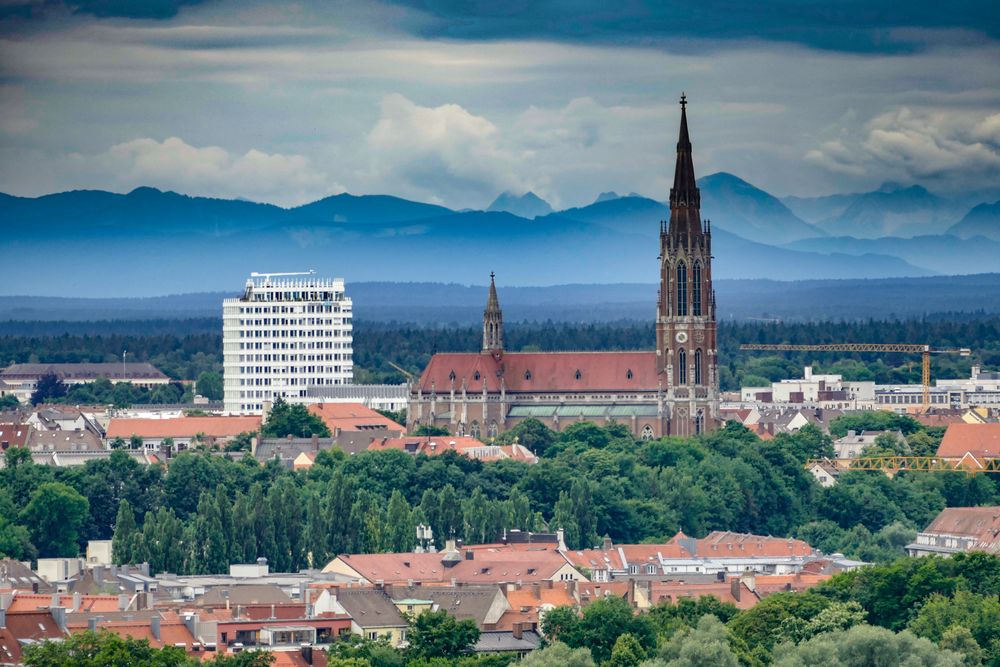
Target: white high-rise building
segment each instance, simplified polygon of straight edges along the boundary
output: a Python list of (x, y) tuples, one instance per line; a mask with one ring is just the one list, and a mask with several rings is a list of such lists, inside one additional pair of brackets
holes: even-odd
[(308, 388), (350, 384), (353, 377), (352, 344), (352, 300), (345, 295), (343, 278), (323, 279), (314, 277), (315, 271), (304, 273), (252, 273), (241, 297), (223, 300), (224, 409), (230, 413), (259, 413), (277, 398), (305, 397)]

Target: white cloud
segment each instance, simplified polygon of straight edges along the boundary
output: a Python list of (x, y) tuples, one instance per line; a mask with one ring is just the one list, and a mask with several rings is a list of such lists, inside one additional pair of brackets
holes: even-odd
[(875, 116), (866, 124), (860, 137), (855, 134), (847, 138), (828, 141), (806, 153), (806, 160), (835, 172), (849, 174), (866, 174), (886, 179), (933, 184), (939, 187), (968, 189), (995, 186), (1000, 178), (1000, 114), (985, 112), (961, 111), (900, 107)]
[(300, 155), (269, 154), (253, 148), (242, 154), (235, 154), (219, 146), (195, 147), (176, 137), (170, 137), (161, 142), (150, 138), (142, 138), (117, 144), (98, 155), (72, 154), (65, 159), (68, 170), (77, 173), (76, 179), (83, 179), (85, 173), (112, 180), (117, 189), (127, 190), (143, 185), (175, 190), (186, 194), (228, 198), (241, 197), (287, 205), (303, 203), (343, 189), (313, 167), (309, 159)]
[(367, 137), (367, 148), (371, 162), (371, 178), (390, 192), (406, 194), (430, 201), (442, 201), (456, 207), (477, 207), (504, 189), (521, 192), (531, 189), (530, 181), (523, 177), (521, 169), (525, 155), (515, 150), (505, 141), (499, 128), (486, 118), (471, 113), (457, 104), (446, 104), (433, 108), (420, 106), (399, 94), (390, 94), (382, 100), (380, 117)]

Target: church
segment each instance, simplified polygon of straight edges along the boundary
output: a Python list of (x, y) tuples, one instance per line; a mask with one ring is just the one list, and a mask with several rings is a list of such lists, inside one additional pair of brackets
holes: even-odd
[(683, 95), (674, 179), (669, 198), (669, 221), (660, 221), (659, 276), (655, 351), (595, 352), (508, 352), (504, 349), (502, 313), (492, 273), (483, 323), (482, 351), (475, 353), (436, 353), (420, 377), (411, 386), (408, 407), (408, 429), (423, 425), (441, 426), (453, 433), (487, 440), (531, 417), (558, 431), (581, 420), (604, 424), (612, 421), (627, 426), (636, 438), (651, 439), (663, 436), (689, 436), (716, 429), (719, 417), (719, 380), (717, 366), (716, 308), (711, 269), (711, 228), (700, 218), (700, 194), (696, 182), (686, 114), (687, 100)]

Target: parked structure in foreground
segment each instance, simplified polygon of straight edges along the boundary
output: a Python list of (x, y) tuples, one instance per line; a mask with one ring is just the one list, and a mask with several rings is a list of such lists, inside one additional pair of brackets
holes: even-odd
[(352, 301), (345, 293), (344, 282), (342, 278), (317, 279), (312, 271), (305, 273), (253, 273), (247, 281), (242, 296), (223, 301), (224, 407), (228, 413), (258, 414), (277, 398), (306, 397), (308, 388), (351, 384), (353, 377)]

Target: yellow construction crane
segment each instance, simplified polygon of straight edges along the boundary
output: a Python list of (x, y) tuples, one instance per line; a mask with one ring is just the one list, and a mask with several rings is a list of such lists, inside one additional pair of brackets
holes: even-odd
[(930, 406), (930, 354), (958, 354), (962, 356), (970, 356), (971, 352), (970, 348), (937, 348), (923, 344), (880, 344), (858, 343), (833, 344), (798, 345), (788, 344), (745, 344), (740, 346), (740, 350), (757, 351), (808, 351), (831, 352), (867, 352), (917, 354), (922, 354), (922, 374), (923, 406), (926, 411)]
[(879, 456), (875, 457), (842, 458), (834, 459), (810, 459), (805, 466), (808, 470), (817, 464), (831, 466), (842, 471), (855, 470), (882, 471), (891, 477), (899, 471), (955, 472), (973, 475), (984, 473), (1000, 473), (1000, 458), (991, 458), (951, 461), (938, 457), (916, 456)]

